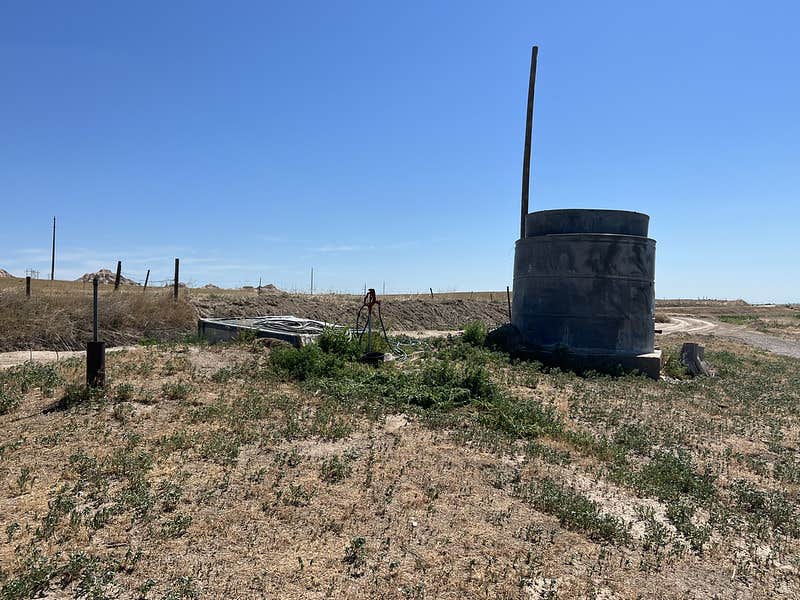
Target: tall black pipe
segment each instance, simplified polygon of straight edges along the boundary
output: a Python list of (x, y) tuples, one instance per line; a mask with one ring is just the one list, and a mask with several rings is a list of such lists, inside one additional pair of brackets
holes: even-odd
[(532, 133), (535, 85), (538, 51), (538, 46), (533, 46), (532, 49), (527, 106), (526, 121), (526, 130), (524, 148), (521, 202), (520, 235), (520, 239), (525, 238), (525, 223), (529, 208), (530, 167), (531, 157)]

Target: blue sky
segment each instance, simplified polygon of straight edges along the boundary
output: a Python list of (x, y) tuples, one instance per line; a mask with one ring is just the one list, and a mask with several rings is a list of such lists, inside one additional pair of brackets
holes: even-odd
[(272, 282), (287, 289), (307, 289), (310, 268), (314, 266), (318, 290), (357, 290), (365, 284), (389, 291), (499, 289), (510, 283), (518, 214), (528, 63), (532, 43), (540, 46), (534, 134), (532, 209), (579, 207), (633, 209), (651, 214), (651, 236), (657, 240), (657, 296), (740, 298), (756, 301), (800, 301), (800, 57), (795, 36), (800, 6), (793, 2), (287, 2), (58, 2), (4, 2), (0, 8), (0, 266), (20, 276), (27, 267), (49, 271), (50, 224), (54, 214), (59, 220), (57, 278), (69, 278), (123, 261), (123, 271), (135, 278), (167, 279), (175, 256), (182, 258), (184, 280), (234, 285)]

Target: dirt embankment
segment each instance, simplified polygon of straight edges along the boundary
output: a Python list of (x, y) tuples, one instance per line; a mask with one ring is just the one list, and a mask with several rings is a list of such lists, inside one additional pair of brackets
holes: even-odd
[[(291, 315), (342, 324), (353, 323), (361, 303), (360, 299), (347, 296), (316, 296), (294, 295), (278, 293), (251, 297), (224, 297), (202, 296), (189, 300), (201, 317), (222, 317)], [(504, 302), (496, 301), (461, 299), (435, 299), (418, 298), (400, 299), (388, 298), (381, 303), (383, 317), (387, 328), (398, 331), (429, 329), (436, 330), (450, 330), (457, 329), (472, 321), (481, 320), (492, 328), (508, 321), (507, 306)]]
[[(257, 296), (199, 295), (175, 302), (169, 294), (155, 293), (151, 295), (109, 292), (101, 294), (99, 314), (101, 339), (110, 347), (134, 344), (144, 338), (168, 341), (196, 331), (197, 317), (219, 317), (292, 315), (342, 324), (352, 324), (362, 300), (352, 296), (309, 296), (280, 293), (270, 293)], [(92, 334), (91, 298), (83, 294), (40, 295), (29, 298), (18, 291), (7, 290), (0, 293), (0, 352), (39, 350), (82, 350)], [(498, 301), (461, 299), (388, 298), (382, 301), (383, 317), (387, 328), (393, 331), (426, 330), (455, 330), (472, 321), (483, 320), (491, 328), (507, 321), (506, 303)]]

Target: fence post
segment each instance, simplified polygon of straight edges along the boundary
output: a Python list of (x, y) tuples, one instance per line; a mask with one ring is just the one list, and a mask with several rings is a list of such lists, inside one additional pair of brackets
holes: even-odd
[(175, 257), (174, 281), (174, 288), (173, 293), (174, 299), (176, 302), (178, 298), (179, 288), (179, 259)]
[(30, 298), (31, 294), (31, 276), (26, 276), (26, 297)]
[(148, 284), (150, 272), (150, 268), (149, 270), (148, 268), (145, 280), (143, 289), (143, 293), (145, 293)]
[(430, 289), (430, 294), (432, 299), (434, 298), (434, 294), (432, 288), (428, 288)]
[(114, 285), (114, 291), (118, 290), (120, 284), (121, 274), (121, 261), (118, 261), (116, 271)]

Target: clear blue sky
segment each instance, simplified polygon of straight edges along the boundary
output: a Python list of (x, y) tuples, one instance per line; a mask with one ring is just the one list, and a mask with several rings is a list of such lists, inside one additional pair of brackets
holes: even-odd
[(740, 297), (753, 301), (800, 301), (800, 53), (797, 43), (800, 4), (793, 2), (247, 2), (65, 2), (5, 1), (0, 8), (0, 266), (20, 276), (29, 267), (49, 271), (50, 219), (59, 217), (57, 278), (69, 278), (123, 261), (124, 272), (142, 280), (148, 267), (156, 280), (169, 277), (175, 255), (182, 258), (184, 278), (197, 284), (241, 285), (264, 280), (292, 290), (307, 287), (310, 267), (316, 268), (318, 289), (357, 290), (365, 284), (388, 290), (502, 289), (510, 283), (518, 216), (529, 46), (540, 45), (534, 136), (532, 208), (586, 207), (632, 209), (651, 214), (651, 236), (658, 240), (656, 284), (658, 297)]

